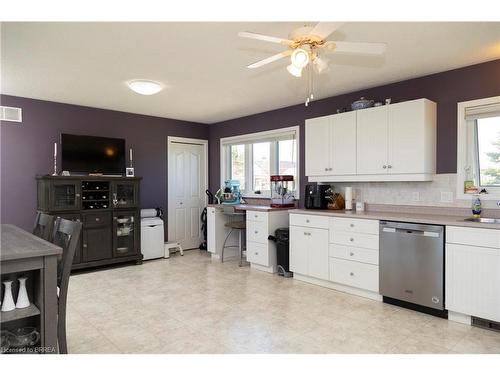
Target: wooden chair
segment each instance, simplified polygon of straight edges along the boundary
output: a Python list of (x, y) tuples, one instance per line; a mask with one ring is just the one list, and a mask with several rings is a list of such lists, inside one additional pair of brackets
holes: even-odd
[(53, 243), (63, 249), (62, 257), (58, 261), (57, 283), (58, 285), (58, 318), (57, 327), (58, 335), (59, 353), (63, 354), (67, 354), (66, 325), (66, 306), (70, 274), (73, 261), (82, 228), (82, 223), (78, 221), (71, 221), (58, 217), (55, 222), (53, 233)]
[(47, 241), (51, 242), (53, 233), (54, 221), (54, 217), (51, 215), (45, 214), (39, 211), (37, 211), (34, 225), (32, 233), (36, 236), (41, 238)]

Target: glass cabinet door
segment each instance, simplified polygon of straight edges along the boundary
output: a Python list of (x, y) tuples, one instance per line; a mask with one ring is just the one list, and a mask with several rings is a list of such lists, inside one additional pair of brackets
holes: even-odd
[(123, 207), (135, 207), (137, 204), (137, 192), (136, 183), (131, 181), (121, 181), (119, 182), (114, 182), (113, 194), (112, 196), (113, 202), (113, 206), (118, 208)]
[(52, 186), (50, 200), (50, 210), (78, 210), (80, 206), (80, 189), (79, 182), (75, 181), (53, 181)]
[(137, 219), (135, 211), (115, 211), (113, 223), (114, 235), (113, 248), (114, 256), (127, 256), (136, 254), (137, 252), (138, 229), (140, 224)]

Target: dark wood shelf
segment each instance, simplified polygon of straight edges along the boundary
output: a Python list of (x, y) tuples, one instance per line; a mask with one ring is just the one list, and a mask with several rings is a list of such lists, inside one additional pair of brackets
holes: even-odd
[(109, 192), (109, 189), (83, 189), (82, 187), (82, 193), (93, 192)]
[(15, 309), (11, 311), (5, 312), (0, 312), (0, 323), (4, 323), (25, 318), (33, 316), (40, 315), (40, 310), (33, 304), (31, 304), (31, 305), (25, 308), (19, 309)]

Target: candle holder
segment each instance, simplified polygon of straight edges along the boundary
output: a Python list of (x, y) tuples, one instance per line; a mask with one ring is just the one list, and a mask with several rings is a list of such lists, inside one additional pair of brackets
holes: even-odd
[(58, 174), (57, 171), (57, 143), (54, 143), (54, 171), (52, 175), (55, 176), (59, 175)]

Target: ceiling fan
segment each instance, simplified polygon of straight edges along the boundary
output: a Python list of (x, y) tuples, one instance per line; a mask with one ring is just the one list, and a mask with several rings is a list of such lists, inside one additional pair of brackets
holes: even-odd
[(368, 55), (375, 56), (382, 55), (385, 51), (386, 47), (386, 43), (347, 42), (343, 41), (330, 41), (326, 40), (330, 35), (342, 25), (342, 23), (336, 22), (320, 22), (314, 26), (306, 26), (300, 27), (294, 30), (289, 34), (288, 39), (277, 37), (264, 35), (245, 31), (239, 32), (238, 36), (252, 39), (281, 44), (289, 48), (284, 51), (246, 66), (251, 69), (258, 68), (286, 57), (290, 56), (291, 64), (287, 66), (288, 72), (296, 77), (301, 77), (303, 69), (309, 67), (309, 93), (305, 104), (308, 105), (309, 101), (313, 99), (312, 86), (312, 67), (320, 74), (327, 69), (329, 61), (323, 55), (328, 53), (347, 54)]

